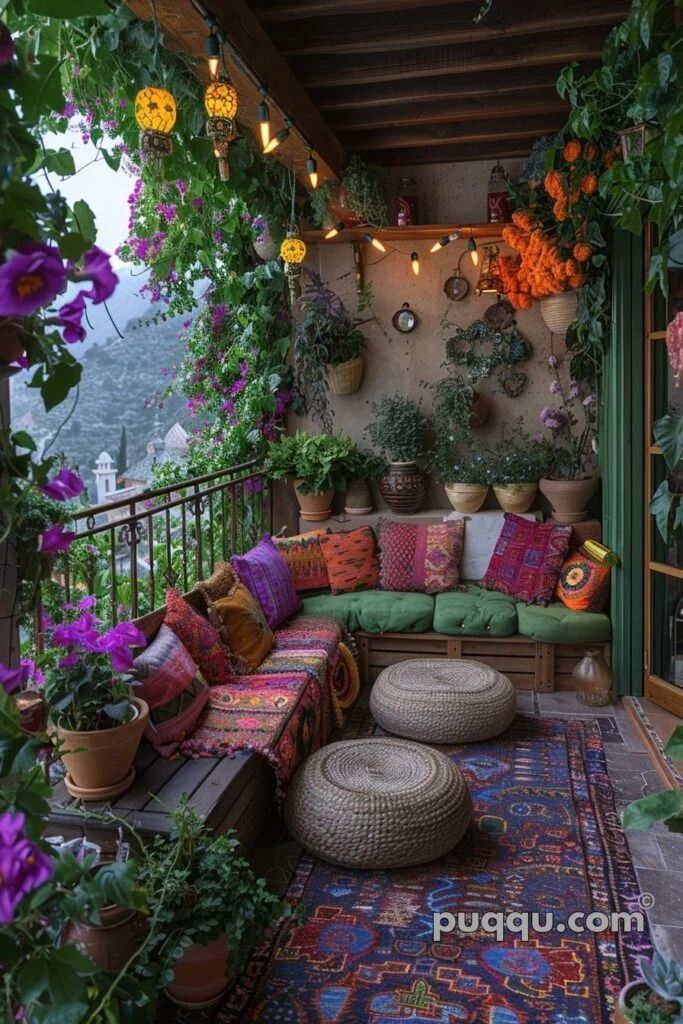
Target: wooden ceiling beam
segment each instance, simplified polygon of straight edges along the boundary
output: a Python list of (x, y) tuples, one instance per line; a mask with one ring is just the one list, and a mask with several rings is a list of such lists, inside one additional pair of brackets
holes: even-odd
[(568, 32), (598, 26), (615, 26), (628, 14), (628, 5), (621, 0), (574, 4), (570, 9), (549, 7), (544, 0), (537, 0), (520, 8), (518, 0), (496, 0), (492, 11), (483, 23), (475, 24), (474, 18), (480, 6), (479, 0), (453, 8), (437, 9), (430, 15), (421, 13), (419, 19), (413, 15), (366, 19), (362, 25), (337, 18), (332, 25), (325, 19), (304, 22), (287, 31), (277, 31), (274, 36), (281, 53), (288, 57), (333, 54), (378, 53), (478, 42), (490, 39), (528, 37), (551, 32)]
[[(306, 90), (295, 77), (287, 62), (279, 53), (244, 0), (210, 0), (210, 10), (226, 34), (228, 59), (233, 79), (240, 95), (239, 120), (259, 139), (257, 105), (259, 101), (258, 88), (250, 76), (267, 85), (270, 93), (317, 152), (321, 180), (331, 176), (338, 177), (347, 160), (344, 147), (325, 121)], [(205, 78), (204, 45), (208, 30), (203, 20), (189, 1), (180, 3), (175, 0), (155, 0), (157, 20), (170, 46), (197, 61), (197, 70), (200, 77)], [(287, 164), (293, 164), (301, 180), (308, 181), (305, 168), (309, 149), (293, 132), (289, 139), (278, 148), (277, 157)], [(150, 17), (149, 0), (125, 0), (133, 13), (145, 21)], [(229, 59), (231, 50), (237, 55), (235, 60)]]
[(595, 30), (579, 31), (569, 37), (564, 33), (527, 39), (523, 46), (500, 39), (461, 46), (452, 45), (427, 49), (409, 50), (399, 54), (350, 55), (340, 56), (330, 55), (324, 58), (300, 58), (297, 64), (297, 73), (308, 89), (327, 87), (348, 88), (357, 85), (456, 74), (471, 74), (493, 71), (505, 71), (512, 67), (523, 68), (554, 65), (558, 68), (574, 61), (595, 60), (601, 56), (605, 32)]
[(459, 121), (446, 124), (402, 127), (381, 131), (359, 131), (345, 135), (350, 151), (374, 151), (414, 148), (427, 146), (442, 147), (457, 144), (486, 142), (500, 140), (535, 139), (558, 130), (567, 118), (565, 113), (519, 118), (501, 119), (479, 125)]
[(522, 91), (502, 96), (489, 96), (469, 97), (465, 99), (432, 100), (419, 103), (386, 105), (372, 109), (352, 109), (330, 112), (327, 117), (330, 124), (343, 141), (346, 134), (355, 130), (365, 130), (401, 126), (439, 124), (455, 121), (466, 122), (490, 119), (521, 118), (549, 113), (566, 114), (569, 108), (568, 103), (559, 97), (555, 89), (542, 91)]
[(529, 139), (518, 139), (508, 140), (500, 138), (495, 141), (476, 143), (460, 143), (441, 147), (429, 146), (381, 151), (359, 151), (359, 155), (372, 164), (384, 166), (401, 166), (418, 167), (422, 165), (485, 160), (492, 161), (527, 157), (532, 146)]
[[(252, 8), (259, 21), (266, 24), (325, 16), (356, 15), (366, 13), (372, 14), (411, 10), (423, 10), (430, 5), (421, 0), (297, 0), (285, 0), (281, 3), (274, 3), (268, 0), (262, 3), (252, 3)], [(467, 0), (450, 0), (450, 4), (467, 2)]]

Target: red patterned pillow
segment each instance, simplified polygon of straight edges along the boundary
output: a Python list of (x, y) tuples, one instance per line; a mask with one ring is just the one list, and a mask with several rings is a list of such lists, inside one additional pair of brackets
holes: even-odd
[(355, 530), (328, 534), (319, 538), (327, 568), (332, 594), (338, 594), (373, 588), (377, 586), (379, 578), (379, 567), (377, 558), (375, 537), (370, 527), (363, 527)]
[(552, 599), (570, 541), (573, 528), (552, 523), (537, 523), (506, 512), (504, 524), (490, 560), (487, 571), (481, 582), (483, 588), (504, 593), (528, 604), (547, 605)]
[(236, 681), (229, 651), (222, 642), (218, 633), (212, 624), (189, 605), (175, 587), (167, 590), (165, 622), (179, 638), (199, 668), (205, 680), (212, 685), (232, 683)]
[(379, 519), (378, 540), (380, 552), (380, 588), (389, 591), (415, 591), (429, 593), (439, 593), (454, 589), (459, 583), (464, 537), (465, 524), (463, 519), (431, 524), (418, 524), (385, 519)]
[(273, 537), (273, 542), (287, 563), (297, 592), (303, 592), (326, 589), (330, 586), (326, 563), (320, 544), (320, 537), (330, 533), (329, 529), (319, 529), (288, 537)]

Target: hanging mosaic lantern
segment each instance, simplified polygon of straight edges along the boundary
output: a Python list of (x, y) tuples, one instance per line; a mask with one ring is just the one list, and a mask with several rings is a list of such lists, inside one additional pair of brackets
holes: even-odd
[(166, 157), (171, 155), (173, 147), (171, 133), (175, 124), (177, 114), (175, 100), (171, 93), (161, 87), (151, 86), (138, 91), (135, 100), (135, 112), (136, 120), (141, 130), (140, 143), (143, 159), (158, 164)]
[(503, 293), (503, 285), (498, 266), (499, 249), (497, 245), (483, 245), (484, 252), (479, 280), (476, 287), (475, 292), (478, 296), (488, 293)]
[(306, 254), (306, 246), (296, 229), (291, 229), (282, 243), (280, 249), (280, 255), (284, 262), (284, 271), (288, 281), (290, 296), (292, 303), (301, 295), (300, 285), (301, 267)]
[(218, 163), (221, 180), (225, 181), (229, 180), (229, 165), (228, 160), (229, 144), (237, 137), (236, 116), (239, 99), (236, 88), (226, 76), (222, 75), (217, 79), (209, 83), (205, 89), (204, 102), (208, 118), (206, 125), (207, 134), (211, 138)]

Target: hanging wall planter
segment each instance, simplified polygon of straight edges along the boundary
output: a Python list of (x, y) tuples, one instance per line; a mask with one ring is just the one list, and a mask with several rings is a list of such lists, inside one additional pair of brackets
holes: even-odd
[(273, 237), (270, 226), (267, 221), (263, 221), (259, 231), (253, 241), (253, 247), (259, 258), (265, 262), (269, 262), (277, 257), (279, 253), (279, 246)]
[(539, 305), (541, 314), (546, 325), (552, 333), (565, 334), (576, 318), (577, 312), (577, 296), (575, 290), (570, 290), (555, 295), (547, 296), (539, 301)]
[(345, 361), (336, 365), (326, 364), (326, 373), (329, 390), (332, 394), (340, 396), (353, 394), (359, 391), (362, 382), (364, 366), (362, 355), (353, 359)]

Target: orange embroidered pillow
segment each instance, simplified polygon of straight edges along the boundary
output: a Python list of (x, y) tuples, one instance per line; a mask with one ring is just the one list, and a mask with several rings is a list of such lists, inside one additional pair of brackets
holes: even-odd
[(591, 558), (583, 547), (579, 547), (564, 561), (554, 595), (569, 608), (576, 611), (603, 612), (608, 598), (609, 590), (610, 565), (604, 563), (600, 563)]
[(229, 594), (214, 601), (205, 594), (210, 620), (231, 652), (235, 666), (241, 673), (248, 673), (256, 670), (271, 651), (275, 641), (274, 635), (267, 623), (260, 605), (244, 584), (236, 582)]
[(371, 527), (363, 527), (355, 530), (330, 534), (320, 537), (320, 544), (326, 563), (332, 594), (338, 594), (374, 588), (379, 584), (379, 567), (376, 551), (376, 541)]
[(328, 534), (330, 530), (322, 529), (307, 532), (289, 537), (272, 537), (274, 544), (287, 563), (297, 592), (303, 592), (326, 589), (329, 585), (329, 580), (326, 563), (320, 544), (320, 537)]

